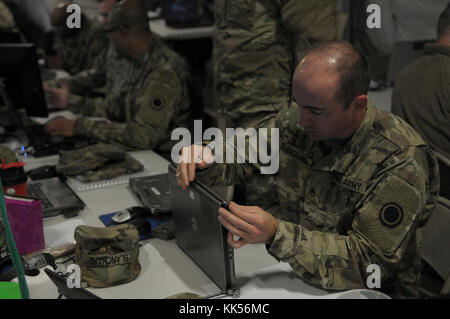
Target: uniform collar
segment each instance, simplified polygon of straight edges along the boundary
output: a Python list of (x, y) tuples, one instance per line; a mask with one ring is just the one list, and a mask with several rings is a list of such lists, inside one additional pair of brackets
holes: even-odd
[(153, 37), (152, 41), (147, 51), (144, 55), (137, 63), (138, 66), (141, 66), (147, 63), (148, 60), (150, 59), (154, 52), (157, 45), (158, 39), (155, 37)]
[(325, 171), (336, 171), (343, 174), (354, 161), (364, 147), (367, 146), (369, 138), (371, 134), (375, 116), (375, 108), (369, 101), (365, 115), (359, 127), (354, 133), (349, 141), (344, 144), (334, 147), (330, 153), (313, 164), (313, 168)]
[(449, 56), (450, 56), (450, 46), (445, 45), (436, 43), (427, 43), (424, 48), (424, 54), (443, 54)]

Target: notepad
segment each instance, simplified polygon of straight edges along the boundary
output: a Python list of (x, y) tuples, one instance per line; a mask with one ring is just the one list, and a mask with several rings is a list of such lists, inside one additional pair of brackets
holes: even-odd
[(87, 183), (81, 181), (75, 177), (68, 177), (67, 183), (74, 191), (79, 192), (89, 191), (101, 188), (109, 187), (119, 185), (128, 184), (130, 178), (157, 175), (158, 173), (148, 169), (144, 169), (143, 171), (137, 173), (121, 176), (111, 179), (107, 180), (103, 180), (95, 182)]

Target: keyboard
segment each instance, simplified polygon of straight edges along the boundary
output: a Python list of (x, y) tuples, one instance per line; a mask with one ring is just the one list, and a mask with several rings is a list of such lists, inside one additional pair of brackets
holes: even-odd
[(48, 198), (43, 192), (41, 188), (41, 183), (37, 182), (33, 182), (35, 183), (29, 184), (27, 186), (27, 191), (29, 196), (36, 198), (40, 200), (41, 200), (41, 208), (42, 210), (50, 208), (53, 208), (54, 206)]
[(97, 142), (95, 140), (84, 137), (78, 136), (69, 137), (57, 136), (53, 136), (49, 135), (45, 129), (45, 125), (33, 125), (31, 126), (23, 127), (23, 131), (25, 136), (28, 141), (29, 145), (33, 147), (34, 151), (33, 155), (36, 157), (48, 156), (58, 154), (62, 150), (70, 150), (77, 149)]

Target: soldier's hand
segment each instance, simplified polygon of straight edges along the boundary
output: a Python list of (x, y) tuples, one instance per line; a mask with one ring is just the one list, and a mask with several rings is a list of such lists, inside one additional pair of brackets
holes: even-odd
[(46, 126), (46, 129), (49, 134), (53, 136), (63, 136), (70, 137), (74, 135), (74, 129), (76, 120), (67, 119), (62, 117), (57, 117), (49, 122)]
[[(219, 209), (219, 222), (229, 231), (228, 236), (228, 243), (234, 248), (239, 248), (247, 244), (264, 243), (270, 243), (275, 235), (278, 225), (278, 221), (269, 213), (256, 206), (245, 206), (239, 205), (233, 202), (230, 202), (228, 209), (222, 208)], [(234, 236), (240, 237), (235, 241)]]
[(58, 82), (59, 87), (52, 87), (45, 85), (44, 84), (44, 88), (47, 94), (49, 101), (48, 101), (50, 105), (58, 109), (66, 109), (68, 105), (70, 98), (71, 95), (70, 90), (68, 86), (65, 82)]
[(201, 145), (195, 145), (195, 144), (188, 147), (183, 147), (181, 151), (180, 158), (180, 162), (177, 167), (176, 174), (178, 185), (184, 190), (186, 190), (191, 182), (195, 179), (195, 173), (196, 169), (203, 169), (208, 167), (213, 163), (214, 157), (210, 149)]

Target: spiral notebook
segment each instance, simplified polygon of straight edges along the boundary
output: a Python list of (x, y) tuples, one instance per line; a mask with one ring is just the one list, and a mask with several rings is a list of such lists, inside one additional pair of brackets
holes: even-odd
[(130, 178), (149, 176), (156, 175), (158, 173), (148, 169), (144, 169), (143, 171), (137, 173), (126, 175), (120, 176), (116, 178), (107, 180), (103, 180), (95, 182), (87, 183), (81, 181), (75, 177), (67, 177), (67, 183), (74, 191), (79, 192), (89, 191), (101, 188), (104, 188), (119, 185), (128, 184)]

